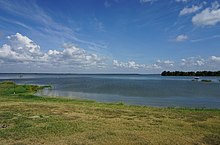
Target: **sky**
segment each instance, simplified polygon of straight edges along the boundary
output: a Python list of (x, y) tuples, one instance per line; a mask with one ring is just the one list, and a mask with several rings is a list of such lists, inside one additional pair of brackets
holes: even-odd
[(220, 0), (73, 0), (64, 0), (60, 1), (50, 0), (0, 0), (0, 73), (14, 73), (19, 72), (36, 73), (142, 73), (146, 74), (159, 73), (165, 70), (170, 71), (181, 71), (220, 70)]

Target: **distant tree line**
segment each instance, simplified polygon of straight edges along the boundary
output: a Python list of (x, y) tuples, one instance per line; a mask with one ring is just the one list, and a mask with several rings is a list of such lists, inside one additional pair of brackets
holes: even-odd
[(172, 71), (174, 72), (170, 71), (164, 71), (160, 74), (163, 76), (220, 76), (220, 71), (198, 71), (194, 72), (192, 71), (188, 72), (178, 71)]

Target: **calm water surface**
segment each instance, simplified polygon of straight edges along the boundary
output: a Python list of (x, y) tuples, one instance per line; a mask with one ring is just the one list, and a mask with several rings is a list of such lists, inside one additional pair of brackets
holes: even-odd
[[(155, 106), (162, 107), (194, 107), (216, 108), (220, 108), (220, 77), (200, 77), (200, 81), (192, 81), (195, 77), (163, 77), (159, 75), (89, 75), (45, 74), (25, 74), (21, 75), (17, 74), (0, 74), (0, 81), (8, 80), (12, 80), (18, 83), (23, 84), (52, 85), (54, 89), (50, 90), (45, 90), (38, 92), (39, 95), (60, 96), (60, 97), (65, 96), (75, 98), (94, 100), (101, 102), (123, 102), (128, 104), (139, 105)], [(210, 83), (201, 82), (202, 79), (208, 79), (213, 81)]]

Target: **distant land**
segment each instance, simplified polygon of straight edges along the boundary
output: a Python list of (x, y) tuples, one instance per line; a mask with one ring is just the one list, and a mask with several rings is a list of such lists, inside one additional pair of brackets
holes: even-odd
[(197, 71), (195, 72), (191, 71), (187, 72), (179, 71), (163, 71), (161, 74), (161, 76), (220, 76), (220, 71)]

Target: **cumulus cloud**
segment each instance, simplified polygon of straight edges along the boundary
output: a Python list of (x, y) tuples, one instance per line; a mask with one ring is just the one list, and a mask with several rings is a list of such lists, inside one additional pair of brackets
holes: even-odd
[(75, 46), (74, 45), (64, 44), (63, 48), (65, 48), (61, 51), (53, 50), (48, 50), (53, 53), (51, 54), (48, 53), (50, 58), (54, 59), (57, 62), (61, 60), (61, 64), (64, 60), (65, 62), (65, 63), (73, 65), (86, 66), (98, 66), (103, 64), (103, 59), (100, 57), (98, 55), (86, 52), (85, 50)]
[(113, 60), (113, 65), (116, 69), (129, 70), (140, 71), (144, 72), (149, 71), (154, 71), (159, 72), (163, 70), (195, 70), (193, 71), (200, 70), (217, 70), (217, 68), (220, 68), (220, 56), (218, 56), (202, 57), (198, 56), (200, 57), (190, 57), (184, 58), (178, 61), (178, 59), (176, 62), (169, 60), (163, 60), (165, 61), (159, 60), (155, 61), (155, 63), (149, 64), (140, 64), (134, 61), (128, 61), (124, 62), (116, 60)]
[(5, 69), (15, 72), (15, 68), (19, 68), (19, 70), (23, 71), (29, 67), (33, 66), (33, 70), (42, 72), (42, 68), (43, 69), (48, 72), (59, 69), (59, 71), (65, 72), (75, 70), (77, 69), (81, 72), (92, 68), (98, 72), (98, 70), (103, 70), (104, 67), (112, 71), (112, 66), (117, 70), (139, 72), (159, 72), (163, 70), (178, 70), (178, 68), (185, 70), (215, 70), (220, 67), (220, 56), (216, 56), (214, 55), (206, 58), (198, 57), (192, 57), (184, 58), (180, 61), (176, 60), (175, 62), (170, 60), (158, 60), (153, 63), (149, 64), (145, 63), (137, 63), (135, 60), (127, 61), (110, 60), (110, 62), (106, 62), (105, 57), (100, 56), (96, 54), (88, 52), (86, 50), (71, 44), (64, 44), (61, 50), (52, 49), (45, 52), (41, 50), (40, 46), (36, 44), (33, 40), (19, 33), (7, 37), (8, 42), (0, 47), (0, 63), (3, 71)]
[(189, 14), (194, 13), (200, 10), (201, 8), (202, 10), (202, 5), (198, 6), (193, 5), (192, 7), (186, 7), (181, 10), (179, 14), (179, 16), (181, 16)]
[(185, 58), (180, 61), (182, 61), (181, 64), (183, 66), (191, 67), (192, 66), (202, 66), (206, 64), (206, 62), (204, 58), (198, 57), (188, 57), (190, 58)]
[(220, 6), (218, 2), (216, 1), (212, 3), (211, 7), (209, 7), (205, 9), (201, 12), (195, 15), (192, 19), (193, 24), (199, 26), (215, 25), (220, 22)]
[(215, 62), (220, 63), (220, 57), (215, 56), (211, 56), (211, 58), (210, 59)]
[(146, 66), (143, 64), (137, 64), (135, 61), (121, 62), (117, 60), (113, 60), (113, 66), (121, 68), (125, 68), (136, 69), (144, 68)]
[(174, 65), (175, 62), (174, 61), (166, 60), (165, 61), (157, 60), (156, 63), (156, 65), (162, 67), (160, 68), (169, 67), (175, 66)]
[(90, 53), (81, 48), (74, 46), (75, 45), (65, 44), (63, 46), (63, 50), (50, 50), (46, 52), (41, 51), (40, 46), (35, 43), (29, 38), (19, 33), (14, 34), (16, 35), (12, 35), (7, 37), (8, 41), (8, 43), (3, 45), (0, 49), (0, 58), (1, 62), (8, 63), (12, 62), (15, 63), (30, 63), (34, 62), (36, 64), (47, 64), (59, 66), (65, 65), (70, 66), (74, 68), (81, 67), (103, 67), (104, 65), (104, 58), (92, 53)]
[(168, 68), (174, 66), (174, 62), (169, 60), (161, 61), (162, 60), (157, 60), (155, 63), (151, 64), (141, 64), (134, 62), (136, 61), (132, 61), (122, 62), (117, 60), (113, 60), (113, 66), (116, 68), (132, 69), (138, 70), (141, 69), (146, 70), (159, 69), (163, 69)]
[(203, 70), (201, 69), (206, 70), (218, 70), (216, 69), (220, 68), (220, 56), (212, 56), (210, 57), (205, 58), (201, 57), (190, 57), (182, 59), (181, 62), (180, 67), (184, 68), (185, 69), (195, 69), (199, 70), (197, 69)]
[(178, 42), (186, 41), (188, 38), (188, 36), (184, 34), (180, 34), (182, 35), (179, 35), (174, 39)]
[(42, 53), (40, 50), (40, 46), (36, 44), (30, 39), (28, 37), (24, 36), (19, 33), (17, 33), (14, 35), (8, 36), (9, 44), (4, 44), (0, 49), (0, 59), (2, 59), (2, 61), (8, 61), (21, 62), (28, 61), (32, 62), (36, 60), (41, 61), (45, 61), (46, 54)]

